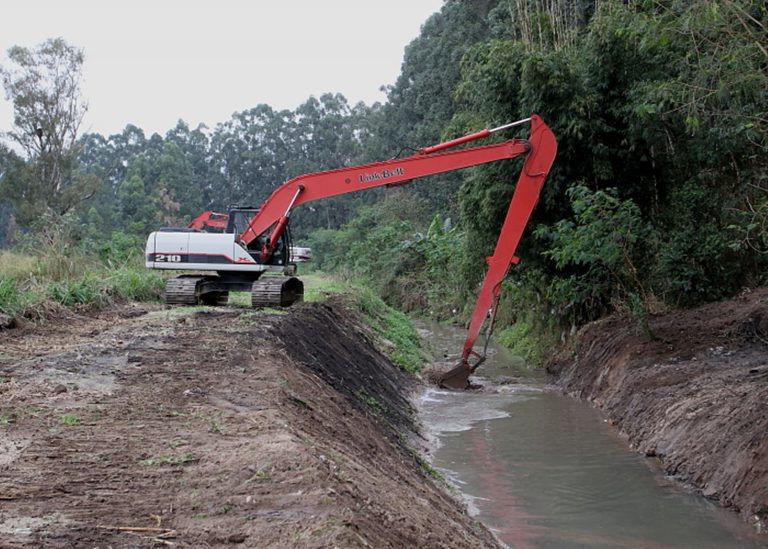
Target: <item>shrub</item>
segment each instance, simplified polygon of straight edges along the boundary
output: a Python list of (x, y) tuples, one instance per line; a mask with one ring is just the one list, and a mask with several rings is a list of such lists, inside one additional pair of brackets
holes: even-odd
[(392, 344), (392, 348), (387, 348), (386, 353), (392, 362), (404, 370), (411, 373), (417, 372), (421, 367), (424, 361), (424, 355), (421, 349), (421, 342), (418, 334), (406, 315), (390, 307), (370, 289), (364, 288), (354, 288), (351, 299), (363, 315), (366, 322), (376, 334)]
[(78, 280), (56, 282), (50, 285), (48, 289), (48, 297), (54, 301), (66, 306), (72, 306), (81, 305), (95, 307), (102, 306), (108, 302), (108, 297), (100, 283), (95, 273), (89, 273)]
[(127, 300), (144, 301), (158, 301), (163, 295), (165, 282), (163, 277), (155, 271), (152, 271), (143, 267), (125, 265), (109, 273), (107, 280), (109, 294), (118, 298)]
[(611, 305), (615, 306), (619, 302), (627, 304), (637, 295), (645, 297), (648, 293), (638, 267), (644, 264), (643, 257), (648, 245), (655, 237), (652, 228), (643, 220), (639, 209), (631, 199), (619, 200), (617, 190), (593, 191), (583, 185), (575, 185), (568, 190), (574, 214), (573, 218), (559, 221), (550, 228), (540, 226), (536, 231), (536, 236), (546, 241), (549, 246), (544, 255), (552, 259), (557, 273), (552, 279), (547, 290), (547, 299), (562, 311), (571, 310), (575, 321), (591, 318), (595, 313), (604, 312)]

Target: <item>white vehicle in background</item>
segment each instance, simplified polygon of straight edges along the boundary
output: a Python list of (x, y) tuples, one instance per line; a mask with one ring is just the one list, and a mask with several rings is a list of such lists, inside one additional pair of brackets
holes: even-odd
[(312, 258), (312, 253), (311, 248), (307, 247), (291, 246), (290, 249), (290, 257), (292, 263), (297, 263), (310, 261)]

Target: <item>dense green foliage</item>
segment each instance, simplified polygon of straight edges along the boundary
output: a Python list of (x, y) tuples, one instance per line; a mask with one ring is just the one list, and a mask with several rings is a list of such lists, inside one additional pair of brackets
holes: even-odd
[[(453, 89), (452, 118), (442, 126), (445, 137), (539, 113), (552, 127), (559, 141), (559, 153), (539, 206), (519, 252), (525, 262), (513, 272), (519, 282), (514, 301), (504, 299), (501, 326), (509, 340), (527, 342), (530, 332), (557, 335), (559, 331), (615, 310), (632, 312), (645, 327), (648, 314), (666, 305), (687, 305), (729, 296), (743, 288), (764, 283), (767, 264), (766, 228), (768, 201), (768, 96), (767, 13), (765, 5), (749, 1), (589, 2), (545, 2), (518, 0), (498, 3), (487, 14), (489, 37), (462, 49), (461, 77)], [(413, 244), (428, 229), (424, 220), (404, 226), (394, 218), (380, 219), (369, 231), (359, 224), (370, 212), (322, 240), (342, 244), (329, 254), (354, 274), (368, 280), (393, 302), (442, 314), (470, 303), (483, 271), (483, 258), (492, 251), (520, 165), (506, 162), (467, 171), (454, 198), (459, 211), (459, 226), (449, 238), (450, 259), (436, 261)], [(405, 297), (389, 280), (393, 275), (411, 290)], [(392, 233), (410, 229), (414, 235), (397, 240)], [(354, 250), (348, 240), (352, 234), (365, 244)], [(380, 257), (382, 246), (390, 248), (387, 260)], [(536, 351), (522, 352), (535, 360)]]
[[(282, 182), (299, 174), (388, 158), (437, 141), (538, 113), (551, 126), (559, 142), (558, 157), (518, 254), (524, 260), (510, 278), (498, 317), (503, 339), (523, 342), (523, 354), (536, 361), (532, 339), (547, 333), (550, 342), (579, 324), (615, 310), (631, 312), (641, 321), (660, 307), (718, 299), (766, 282), (768, 259), (768, 8), (758, 0), (634, 0), (622, 3), (597, 0), (447, 0), (441, 10), (426, 21), (419, 36), (406, 48), (401, 76), (389, 89), (386, 104), (350, 106), (339, 93), (313, 97), (290, 112), (259, 105), (213, 127), (189, 128), (182, 120), (164, 136), (149, 136), (131, 124), (119, 135), (89, 134), (47, 150), (32, 138), (21, 153), (0, 145), (0, 246), (22, 242), (47, 215), (74, 215), (78, 221), (72, 243), (100, 250), (107, 259), (160, 225), (182, 225), (202, 209), (224, 210), (229, 204), (258, 205)], [(484, 257), (491, 252), (520, 169), (520, 162), (503, 162), (419, 181), (406, 188), (366, 192), (317, 202), (296, 211), (292, 224), (295, 237), (312, 246), (318, 267), (361, 280), (400, 309), (427, 312), (439, 317), (466, 314), (484, 270)], [(50, 41), (37, 50), (17, 49), (16, 70), (3, 70), (4, 83), (17, 111), (39, 119), (46, 137), (62, 124), (49, 100), (47, 110), (27, 111), (37, 81), (17, 76), (60, 63), (76, 80), (83, 55), (60, 41)], [(60, 301), (85, 295), (79, 280), (55, 292)], [(51, 166), (57, 166), (60, 193), (46, 192)], [(78, 89), (66, 88), (63, 95), (79, 106)], [(19, 125), (8, 135), (29, 136), (29, 128)]]

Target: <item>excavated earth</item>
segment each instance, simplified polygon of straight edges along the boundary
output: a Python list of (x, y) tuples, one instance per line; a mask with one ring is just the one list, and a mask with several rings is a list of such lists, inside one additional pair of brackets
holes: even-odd
[(411, 450), (422, 444), (408, 395), (417, 387), (378, 351), (370, 335), (339, 302), (300, 305), (279, 316), (234, 308), (171, 309), (159, 306), (126, 305), (97, 315), (72, 315), (38, 326), (27, 325), (0, 331), (0, 547), (276, 547), (498, 547), (495, 537), (469, 517), (447, 488), (430, 476), (431, 469)]
[(655, 340), (644, 335), (630, 319), (611, 318), (591, 324), (579, 334), (573, 355), (550, 366), (558, 385), (567, 393), (593, 402), (623, 431), (636, 449), (659, 459), (667, 472), (698, 490), (705, 496), (737, 511), (760, 532), (768, 534), (768, 288), (745, 293), (734, 300), (658, 316), (649, 321)]

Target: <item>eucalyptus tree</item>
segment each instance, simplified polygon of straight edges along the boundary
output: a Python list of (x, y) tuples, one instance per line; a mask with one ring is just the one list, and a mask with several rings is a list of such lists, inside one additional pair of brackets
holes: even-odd
[(216, 192), (214, 185), (215, 176), (213, 167), (214, 163), (210, 153), (210, 131), (206, 125), (200, 123), (193, 131), (184, 120), (179, 120), (174, 128), (168, 131), (165, 136), (165, 142), (175, 144), (183, 154), (191, 172), (189, 180), (180, 191), (196, 195), (195, 199), (203, 209), (209, 209), (215, 200)]
[[(496, 8), (500, 0), (479, 0), (468, 2), (457, 0), (447, 0), (440, 11), (429, 17), (422, 27), (419, 36), (406, 46), (400, 75), (394, 84), (386, 89), (388, 101), (382, 108), (381, 123), (376, 132), (376, 139), (384, 142), (378, 148), (386, 150), (388, 155), (409, 154), (413, 149), (430, 145), (445, 137), (454, 137), (458, 134), (445, 130), (458, 109), (454, 99), (454, 90), (460, 79), (461, 60), (470, 47), (489, 38), (490, 30), (489, 13)], [(461, 173), (435, 175), (425, 184), (414, 185), (409, 191), (427, 202), (433, 210), (446, 215), (455, 214), (455, 194), (461, 183)], [(488, 124), (504, 122), (489, 119)]]
[[(294, 151), (289, 164), (289, 172), (291, 176), (320, 171), (335, 169), (363, 162), (360, 129), (361, 119), (368, 112), (361, 107), (351, 108), (343, 94), (324, 93), (319, 98), (311, 97), (297, 108), (294, 112), (293, 136), (289, 143)], [(295, 235), (301, 238), (316, 228), (338, 228), (351, 218), (361, 200), (360, 193), (352, 193), (316, 202), (307, 207), (297, 210), (295, 220)]]
[(82, 69), (84, 60), (83, 51), (68, 44), (61, 38), (47, 40), (35, 48), (15, 46), (8, 50), (9, 66), (0, 67), (0, 77), (7, 96), (13, 107), (13, 127), (2, 135), (21, 151), (27, 162), (24, 174), (16, 174), (17, 193), (13, 198), (23, 223), (28, 223), (44, 211), (50, 210), (59, 215), (66, 213), (86, 199), (92, 197), (99, 188), (100, 181), (92, 175), (77, 171), (76, 164), (78, 133), (88, 106), (81, 94)]
[(246, 205), (257, 205), (264, 201), (271, 192), (288, 178), (286, 168), (292, 156), (289, 142), (293, 120), (293, 113), (287, 110), (277, 111), (264, 103), (248, 110), (234, 113), (231, 119), (218, 125), (211, 136), (211, 156), (218, 192), (214, 202), (215, 207), (221, 209), (233, 204)]
[(20, 157), (4, 144), (0, 143), (0, 249), (7, 247), (13, 238), (15, 230), (15, 218), (12, 203), (13, 194), (17, 188), (14, 179), (23, 169), (24, 163)]

